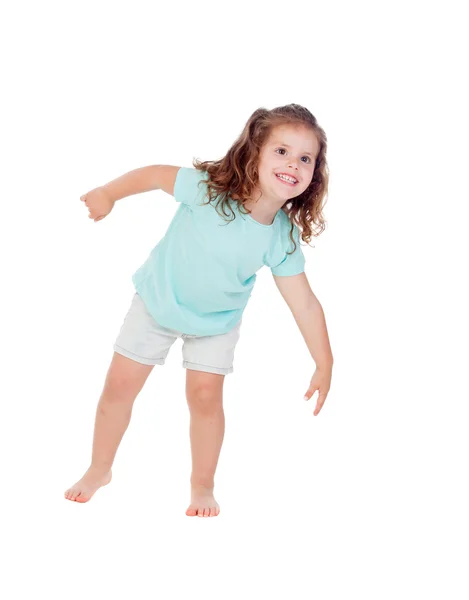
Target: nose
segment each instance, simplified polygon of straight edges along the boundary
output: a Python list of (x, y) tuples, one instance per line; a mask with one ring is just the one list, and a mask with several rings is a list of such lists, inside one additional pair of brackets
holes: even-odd
[(298, 170), (297, 161), (298, 160), (292, 157), (289, 160), (288, 164), (289, 166)]

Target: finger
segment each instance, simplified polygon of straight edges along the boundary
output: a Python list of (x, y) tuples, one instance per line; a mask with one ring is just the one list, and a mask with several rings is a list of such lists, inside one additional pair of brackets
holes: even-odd
[(318, 414), (324, 404), (326, 397), (326, 395), (321, 395), (321, 393), (318, 397), (316, 406), (313, 414), (316, 415)]

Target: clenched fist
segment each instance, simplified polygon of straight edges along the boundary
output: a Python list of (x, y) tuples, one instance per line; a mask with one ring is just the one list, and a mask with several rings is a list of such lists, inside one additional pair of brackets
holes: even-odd
[(89, 213), (88, 217), (92, 219), (96, 222), (102, 219), (109, 214), (113, 207), (115, 202), (110, 198), (106, 190), (102, 187), (98, 187), (80, 197), (80, 200), (84, 202), (89, 209)]

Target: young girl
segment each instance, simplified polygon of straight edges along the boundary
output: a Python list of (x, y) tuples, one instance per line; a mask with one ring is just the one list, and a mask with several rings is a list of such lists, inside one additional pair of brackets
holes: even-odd
[(215, 473), (224, 434), (222, 395), (225, 375), (233, 372), (234, 350), (240, 335), (242, 316), (256, 280), (256, 272), (265, 265), (270, 268), (279, 291), (291, 310), (316, 365), (305, 399), (319, 391), (314, 415), (319, 413), (330, 388), (333, 360), (323, 310), (310, 287), (304, 271), (305, 259), (299, 243), (300, 237), (307, 242), (326, 228), (322, 210), (329, 179), (326, 157), (327, 141), (325, 133), (309, 110), (296, 103), (270, 110), (261, 107), (252, 114), (239, 137), (221, 160), (210, 162), (193, 161), (194, 168), (158, 165), (137, 169), (87, 193), (81, 199), (89, 209), (89, 217), (98, 222), (111, 211), (117, 199), (160, 188), (181, 203), (165, 235), (132, 278), (136, 291), (114, 346), (114, 352), (97, 408), (91, 463), (83, 478), (65, 492), (65, 499), (86, 503), (99, 488), (111, 482), (111, 469), (117, 449), (129, 424), (134, 401), (155, 365), (163, 365), (173, 343), (180, 336), (183, 340), (183, 366), (186, 370), (186, 394), (190, 412), (190, 438), (192, 459), (191, 502), (185, 513), (189, 516), (218, 516), (220, 508), (213, 495)]

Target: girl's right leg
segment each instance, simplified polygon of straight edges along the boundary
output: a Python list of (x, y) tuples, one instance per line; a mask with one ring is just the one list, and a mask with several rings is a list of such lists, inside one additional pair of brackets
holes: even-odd
[(99, 401), (96, 414), (91, 465), (81, 479), (64, 493), (66, 499), (82, 502), (87, 502), (100, 487), (107, 484), (111, 481), (111, 468), (119, 445), (130, 421), (134, 401), (141, 390), (154, 365), (145, 365), (114, 352), (113, 357), (105, 381), (104, 388)]

